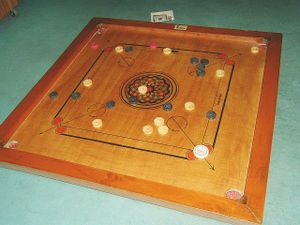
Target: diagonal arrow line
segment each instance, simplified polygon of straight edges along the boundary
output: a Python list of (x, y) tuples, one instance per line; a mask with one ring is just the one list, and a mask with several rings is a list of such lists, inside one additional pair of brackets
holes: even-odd
[(43, 134), (47, 132), (48, 131), (52, 130), (52, 129), (56, 128), (56, 126), (52, 126), (54, 127), (51, 127), (45, 130), (40, 132), (39, 134)]
[(211, 165), (211, 164), (205, 157), (204, 159), (208, 165), (209, 165), (211, 170), (215, 171), (215, 169), (213, 165)]
[[(186, 137), (192, 144), (194, 147), (196, 146), (189, 136), (187, 134), (180, 125), (173, 117), (172, 119), (176, 124), (182, 132)], [(211, 170), (215, 171), (215, 169), (213, 165), (205, 158), (204, 159), (205, 161), (209, 166)]]
[(172, 117), (172, 119), (176, 124), (182, 132), (191, 143), (193, 146), (194, 148), (196, 146), (192, 140), (191, 139), (182, 128), (178, 122)]

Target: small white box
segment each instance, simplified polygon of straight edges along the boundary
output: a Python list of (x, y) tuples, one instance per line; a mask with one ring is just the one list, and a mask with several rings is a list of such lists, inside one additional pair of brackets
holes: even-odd
[(167, 10), (167, 11), (151, 12), (151, 22), (159, 22), (172, 21), (176, 18), (174, 18), (174, 14), (173, 10)]

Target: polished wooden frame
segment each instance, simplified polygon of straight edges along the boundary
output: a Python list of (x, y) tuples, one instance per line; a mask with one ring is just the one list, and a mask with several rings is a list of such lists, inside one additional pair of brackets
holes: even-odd
[(18, 0), (0, 0), (0, 19), (4, 18), (9, 12), (15, 8), (18, 3)]
[(99, 18), (94, 18), (90, 22), (42, 78), (3, 123), (0, 128), (0, 165), (6, 167), (28, 172), (74, 183), (130, 197), (187, 212), (215, 218), (237, 224), (258, 224), (262, 223), (269, 165), (271, 150), (276, 104), (279, 74), (280, 56), (282, 35), (278, 33), (273, 33), (202, 27), (196, 26), (188, 26), (188, 31), (231, 36), (235, 38), (251, 37), (255, 38), (264, 37), (269, 43), (266, 60), (258, 114), (246, 184), (245, 192), (247, 199), (243, 202), (239, 202), (220, 197), (188, 190), (184, 190), (174, 187), (118, 174), (64, 161), (3, 147), (16, 130), (48, 91), (64, 70), (71, 62), (72, 58), (80, 51), (93, 34), (98, 24), (116, 24), (140, 27), (153, 27), (163, 29), (174, 29), (174, 24), (157, 24), (146, 22), (111, 19)]

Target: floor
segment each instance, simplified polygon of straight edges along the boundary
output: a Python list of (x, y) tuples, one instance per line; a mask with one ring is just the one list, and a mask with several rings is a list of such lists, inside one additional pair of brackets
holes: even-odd
[[(174, 9), (176, 23), (250, 30), (270, 31), (283, 33), (283, 43), (280, 80), (276, 121), (265, 211), (264, 225), (295, 225), (300, 224), (300, 193), (300, 136), (298, 119), (300, 110), (300, 65), (298, 56), (300, 55), (300, 0), (267, 0), (261, 1), (255, 0), (226, 0), (222, 1), (214, 0), (207, 1), (185, 0), (154, 0), (150, 1), (118, 0), (67, 0), (63, 1), (57, 0), (50, 1), (42, 0), (22, 0), (17, 9), (19, 16), (15, 18), (7, 17), (0, 22), (0, 122), (2, 122), (53, 63), (56, 59), (92, 17), (104, 17), (121, 18), (150, 21), (150, 12)], [(37, 176), (0, 168), (0, 225), (38, 225), (42, 224), (69, 225), (138, 225), (142, 224), (147, 225), (220, 225), (225, 223), (186, 214), (157, 206), (116, 196), (98, 191)]]

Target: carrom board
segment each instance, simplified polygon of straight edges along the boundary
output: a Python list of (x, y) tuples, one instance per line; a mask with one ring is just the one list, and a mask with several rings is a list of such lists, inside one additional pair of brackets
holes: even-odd
[(79, 184), (165, 206), (186, 212), (215, 218), (238, 224), (258, 224), (262, 222), (275, 112), (280, 59), (281, 34), (168, 24), (160, 24), (123, 20), (94, 18), (90, 22), (18, 106), (1, 125), (0, 132), (1, 143), (0, 154), (1, 165)]

